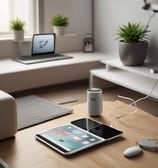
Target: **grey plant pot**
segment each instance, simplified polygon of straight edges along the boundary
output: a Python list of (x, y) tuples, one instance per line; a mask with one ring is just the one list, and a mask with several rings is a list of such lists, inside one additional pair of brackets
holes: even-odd
[(144, 64), (145, 59), (147, 55), (148, 48), (148, 44), (147, 42), (131, 43), (120, 42), (119, 45), (119, 53), (120, 59), (124, 65), (131, 66), (139, 66)]

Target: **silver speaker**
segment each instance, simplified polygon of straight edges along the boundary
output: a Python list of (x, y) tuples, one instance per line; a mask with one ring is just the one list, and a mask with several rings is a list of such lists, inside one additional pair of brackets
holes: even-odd
[(102, 96), (102, 89), (98, 88), (91, 88), (87, 90), (87, 101), (88, 111), (89, 115), (94, 116), (98, 116), (102, 113), (103, 109)]

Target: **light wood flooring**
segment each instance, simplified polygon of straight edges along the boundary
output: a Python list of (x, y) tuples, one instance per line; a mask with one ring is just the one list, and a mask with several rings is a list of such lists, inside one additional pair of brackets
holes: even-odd
[[(63, 98), (71, 97), (77, 99), (78, 99), (78, 101), (73, 103), (65, 104), (65, 106), (71, 106), (75, 104), (86, 102), (86, 98), (87, 94), (86, 92), (88, 88), (89, 84), (88, 85), (88, 80), (84, 80), (86, 81), (79, 81), (57, 85), (45, 87), (35, 89), (14, 93), (11, 94), (15, 97), (18, 97), (30, 95), (36, 95), (38, 96), (46, 99), (52, 101), (56, 99)], [(115, 86), (113, 87), (107, 88), (103, 90), (103, 97), (104, 101), (112, 101), (119, 100), (124, 102), (128, 104), (131, 103), (130, 101), (121, 99), (117, 96), (119, 95), (126, 96), (134, 99), (135, 100), (145, 96), (145, 95), (140, 94), (131, 90), (119, 86)], [(153, 114), (154, 116), (158, 116), (158, 101), (151, 99), (153, 98), (149, 98), (144, 100), (143, 100), (138, 103), (137, 102), (137, 106), (146, 112), (149, 113)]]

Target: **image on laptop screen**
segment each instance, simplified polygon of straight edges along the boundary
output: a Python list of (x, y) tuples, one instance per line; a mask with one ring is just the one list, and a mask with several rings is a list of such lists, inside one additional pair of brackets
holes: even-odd
[(46, 54), (54, 54), (55, 52), (55, 34), (53, 33), (49, 33), (51, 34), (35, 34), (33, 35), (32, 48), (32, 56), (34, 56)]

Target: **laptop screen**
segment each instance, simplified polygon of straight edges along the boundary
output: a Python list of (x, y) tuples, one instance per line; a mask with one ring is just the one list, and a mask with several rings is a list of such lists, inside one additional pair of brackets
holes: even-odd
[(32, 56), (42, 55), (49, 54), (54, 54), (55, 52), (55, 35), (54, 33), (50, 33), (48, 34), (35, 34), (33, 35), (32, 44)]

